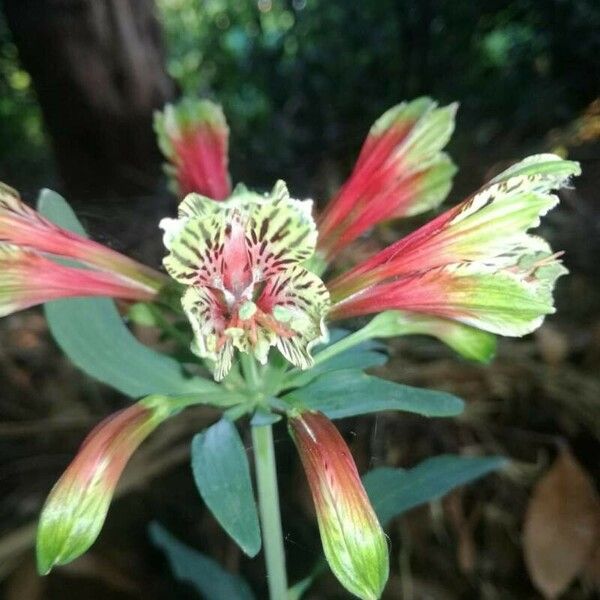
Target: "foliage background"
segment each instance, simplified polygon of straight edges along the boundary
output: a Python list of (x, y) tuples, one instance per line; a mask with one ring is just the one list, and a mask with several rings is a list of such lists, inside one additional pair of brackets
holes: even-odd
[[(559, 313), (535, 337), (501, 343), (497, 360), (488, 368), (461, 363), (447, 351), (429, 340), (412, 339), (395, 342), (385, 376), (411, 384), (450, 390), (466, 399), (470, 407), (461, 421), (431, 421), (399, 414), (350, 419), (342, 424), (362, 470), (377, 464), (408, 466), (440, 452), (504, 453), (514, 460), (509, 473), (489, 478), (435, 506), (413, 511), (392, 528), (393, 570), (390, 599), (538, 598), (522, 558), (521, 530), (532, 487), (552, 462), (558, 447), (569, 446), (590, 476), (598, 478), (600, 322), (599, 255), (600, 207), (600, 108), (594, 102), (600, 94), (600, 8), (596, 0), (490, 0), (484, 3), (456, 0), (381, 0), (357, 3), (344, 0), (155, 0), (168, 54), (167, 68), (182, 92), (211, 96), (223, 104), (231, 127), (231, 169), (235, 179), (263, 189), (282, 176), (296, 195), (325, 199), (347, 175), (368, 127), (383, 110), (401, 100), (427, 93), (442, 102), (460, 101), (457, 131), (449, 149), (460, 168), (450, 202), (466, 195), (500, 165), (531, 152), (556, 149), (582, 161), (584, 175), (544, 226), (555, 248), (564, 248), (571, 276), (559, 281)], [(190, 543), (248, 577), (258, 590), (264, 583), (260, 565), (244, 562), (199, 504), (186, 463), (189, 435), (215, 418), (201, 410), (171, 425), (156, 446), (169, 466), (156, 475), (151, 450), (139, 458), (135, 491), (117, 502), (96, 551), (86, 559), (40, 583), (32, 574), (31, 554), (0, 570), (0, 595), (11, 599), (56, 598), (194, 598), (185, 586), (176, 587), (163, 561), (147, 542), (146, 524), (157, 515)], [(39, 510), (40, 502), (92, 424), (122, 403), (122, 399), (85, 379), (64, 361), (49, 338), (39, 312), (33, 310), (0, 322), (0, 490), (0, 551), (15, 548)], [(60, 187), (30, 77), (21, 65), (5, 22), (0, 20), (0, 179), (32, 195), (39, 187)], [(302, 474), (282, 428), (279, 437), (288, 554), (294, 578), (305, 574), (318, 548)], [(161, 249), (132, 242), (141, 227), (154, 238), (155, 215), (138, 217), (141, 199), (124, 206), (87, 205), (84, 211), (100, 238), (154, 261)], [(566, 592), (565, 599), (592, 598), (594, 581), (600, 580), (597, 565)], [(310, 598), (345, 598), (334, 582), (326, 577)], [(397, 237), (402, 225), (378, 229), (378, 243)], [(366, 243), (353, 249), (354, 256), (367, 251)]]

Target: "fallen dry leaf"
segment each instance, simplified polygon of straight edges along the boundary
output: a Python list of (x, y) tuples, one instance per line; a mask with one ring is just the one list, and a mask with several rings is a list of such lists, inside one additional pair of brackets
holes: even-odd
[(557, 598), (583, 570), (591, 555), (600, 531), (600, 502), (592, 480), (566, 448), (559, 455), (550, 469), (535, 486), (526, 513), (524, 527), (524, 552), (527, 569), (534, 584), (545, 597), (550, 599)]

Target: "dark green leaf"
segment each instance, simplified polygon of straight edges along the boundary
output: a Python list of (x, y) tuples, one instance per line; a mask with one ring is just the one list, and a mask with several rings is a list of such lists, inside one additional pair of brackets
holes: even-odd
[(261, 548), (261, 541), (258, 517), (253, 492), (246, 452), (235, 426), (229, 420), (223, 419), (194, 437), (192, 444), (192, 466), (195, 482), (203, 499), (225, 531), (237, 542), (244, 552), (250, 556), (255, 556)]
[(393, 518), (418, 505), (441, 497), (454, 488), (474, 480), (505, 465), (507, 461), (502, 457), (467, 457), (452, 455), (443, 455), (426, 460), (410, 470), (383, 467), (371, 471), (364, 476), (363, 481), (367, 492), (380, 521), (384, 525)]
[(333, 419), (387, 410), (400, 410), (432, 417), (445, 417), (458, 415), (462, 412), (464, 405), (463, 401), (449, 393), (406, 386), (369, 375), (357, 370), (340, 370), (323, 375), (306, 386), (292, 391), (282, 398), (291, 403), (296, 403), (305, 408), (321, 411)]
[[(214, 392), (218, 390), (216, 384), (197, 377), (193, 378), (187, 377), (178, 362), (141, 344), (126, 327), (112, 300), (101, 298), (75, 298), (49, 302), (44, 307), (50, 330), (57, 343), (73, 362), (77, 366), (91, 376), (131, 397), (141, 397), (152, 393), (170, 395), (200, 392)], [(55, 223), (83, 235), (83, 229), (69, 205), (57, 194), (45, 189), (40, 195), (38, 206), (39, 211)]]
[(214, 560), (187, 546), (175, 538), (163, 527), (155, 522), (150, 525), (150, 535), (153, 543), (165, 553), (168, 559), (172, 570), (176, 577), (191, 584), (205, 600), (254, 600), (254, 595), (246, 582), (241, 578), (226, 571)]

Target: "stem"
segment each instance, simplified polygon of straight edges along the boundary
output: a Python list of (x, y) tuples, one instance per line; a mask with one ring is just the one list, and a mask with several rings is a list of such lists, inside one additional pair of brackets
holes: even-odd
[(252, 426), (252, 434), (257, 482), (258, 488), (259, 508), (261, 520), (269, 590), (270, 600), (281, 600), (287, 598), (287, 581), (278, 489), (272, 429), (272, 425)]
[(353, 333), (348, 335), (337, 342), (327, 347), (314, 356), (314, 366), (322, 363), (330, 359), (338, 354), (347, 350), (367, 340), (372, 338), (372, 334), (367, 325), (363, 328)]
[(255, 391), (259, 390), (261, 386), (261, 378), (258, 369), (257, 363), (254, 357), (248, 354), (240, 353), (240, 362), (244, 376), (249, 387), (251, 390)]

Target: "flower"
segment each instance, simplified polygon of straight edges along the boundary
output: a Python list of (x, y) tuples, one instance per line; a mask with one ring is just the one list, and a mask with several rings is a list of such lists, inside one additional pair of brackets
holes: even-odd
[(229, 130), (220, 106), (209, 101), (187, 98), (175, 105), (167, 104), (162, 112), (156, 112), (154, 123), (160, 149), (169, 162), (164, 168), (171, 178), (171, 188), (180, 198), (191, 192), (197, 192), (217, 200), (221, 200), (229, 196), (231, 192), (230, 180), (228, 172), (228, 142)]
[(87, 550), (97, 538), (103, 525), (116, 485), (131, 455), (144, 440), (170, 413), (161, 396), (150, 396), (136, 404), (112, 415), (103, 421), (88, 435), (75, 458), (52, 489), (45, 503), (39, 521), (36, 547), (39, 574), (47, 574), (54, 566), (69, 563)]
[(115, 273), (104, 272), (65, 266), (49, 259), (39, 253), (9, 244), (0, 244), (0, 317), (35, 305), (60, 298), (88, 296), (105, 296), (133, 300), (152, 300), (156, 295), (156, 290), (132, 280), (122, 277)]
[(235, 348), (242, 352), (252, 352), (264, 365), (270, 347), (275, 345), (288, 361), (303, 369), (313, 364), (309, 349), (327, 336), (323, 320), (329, 308), (329, 293), (319, 278), (301, 265), (314, 254), (317, 232), (311, 214), (312, 202), (291, 199), (284, 182), (278, 181), (270, 194), (264, 196), (239, 188), (228, 200), (218, 203), (197, 194), (188, 195), (180, 205), (178, 219), (163, 219), (161, 226), (165, 231), (164, 241), (169, 253), (163, 262), (170, 276), (188, 287), (182, 298), (182, 305), (195, 333), (193, 349), (198, 355), (215, 361), (214, 379), (221, 380), (230, 369)]
[(18, 192), (0, 182), (0, 244), (5, 247), (4, 243), (27, 250), (69, 258), (130, 281), (132, 286), (145, 289), (155, 293), (163, 287), (166, 281), (165, 276), (158, 272), (105, 246), (56, 225), (22, 202)]
[(329, 259), (368, 229), (380, 222), (393, 218), (417, 214), (433, 208), (442, 202), (450, 190), (452, 179), (456, 169), (449, 157), (441, 151), (452, 134), (457, 104), (439, 108), (430, 98), (420, 98), (408, 103), (403, 102), (385, 112), (373, 125), (363, 146), (353, 171), (348, 180), (328, 204), (319, 220), (319, 251)]
[(367, 496), (349, 449), (339, 432), (326, 416), (318, 412), (303, 412), (290, 416), (288, 422), (289, 430), (297, 448), (307, 477), (315, 506), (322, 543), (327, 560), (333, 572), (343, 586), (353, 594), (364, 600), (379, 599), (387, 580), (389, 572), (388, 550), (385, 535)]
[(512, 336), (524, 335), (539, 327), (545, 315), (554, 312), (552, 293), (555, 280), (566, 271), (545, 240), (527, 233), (529, 229), (538, 225), (540, 217), (556, 205), (559, 200), (549, 191), (562, 187), (572, 176), (580, 173), (579, 165), (550, 154), (542, 154), (529, 157), (507, 169), (465, 201), (445, 212), (419, 229), (329, 282), (328, 287), (332, 297), (331, 320), (397, 309), (455, 320), (489, 332)]

